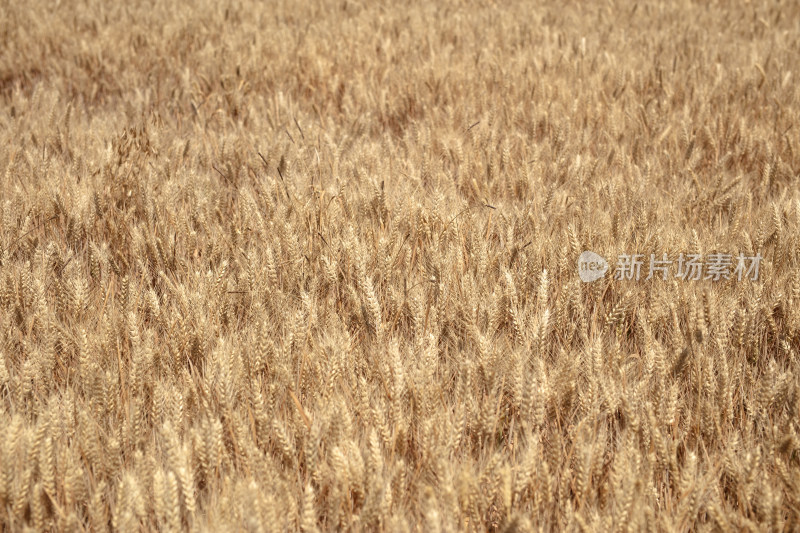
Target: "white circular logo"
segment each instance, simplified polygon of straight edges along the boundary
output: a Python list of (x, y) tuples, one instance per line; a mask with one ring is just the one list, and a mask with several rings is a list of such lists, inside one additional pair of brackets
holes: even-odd
[(580, 279), (584, 282), (592, 282), (602, 277), (608, 271), (608, 263), (602, 256), (590, 251), (583, 251), (578, 258), (578, 270)]

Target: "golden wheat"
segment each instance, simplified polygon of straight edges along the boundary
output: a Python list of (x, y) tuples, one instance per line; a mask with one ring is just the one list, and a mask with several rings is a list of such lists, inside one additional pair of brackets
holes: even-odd
[[(645, 530), (797, 531), (800, 526), (800, 129), (800, 94), (797, 83), (800, 8), (776, 2), (615, 2), (604, 4), (466, 0), (402, 4), (290, 0), (137, 4), (0, 1), (0, 424), (0, 526), (7, 531), (330, 531), (612, 531)], [(716, 254), (763, 256), (758, 279), (663, 279), (656, 270), (648, 280), (647, 259)], [(596, 282), (581, 283), (576, 260), (585, 249), (608, 258), (610, 270)], [(617, 255), (642, 254), (641, 280), (613, 279)]]

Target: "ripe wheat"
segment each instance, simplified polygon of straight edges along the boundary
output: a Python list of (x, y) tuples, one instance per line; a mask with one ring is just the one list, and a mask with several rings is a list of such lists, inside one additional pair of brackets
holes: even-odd
[[(800, 526), (800, 174), (799, 8), (775, 2), (705, 3), (628, 2), (576, 4), (453, 0), (392, 5), (378, 2), (163, 2), (148, 6), (127, 3), (30, 0), (0, 7), (0, 422), (0, 529), (11, 531), (286, 531), (797, 530)], [(592, 284), (579, 281), (575, 260), (585, 248), (604, 256), (728, 252), (764, 256), (760, 280), (612, 280), (613, 270)]]

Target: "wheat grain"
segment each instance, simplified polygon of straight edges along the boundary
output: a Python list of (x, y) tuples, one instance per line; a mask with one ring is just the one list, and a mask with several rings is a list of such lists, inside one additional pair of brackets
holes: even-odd
[[(544, 3), (532, 11), (524, 3), (392, 6), (290, 2), (275, 9), (276, 24), (250, 0), (231, 5), (175, 3), (121, 10), (103, 4), (64, 26), (75, 6), (9, 5), (0, 75), (0, 419), (8, 430), (0, 441), (0, 529), (386, 530), (548, 530), (793, 529), (799, 486), (792, 475), (797, 446), (800, 276), (796, 272), (800, 202), (796, 192), (798, 100), (791, 83), (797, 7), (769, 3), (725, 8), (683, 4), (655, 6), (623, 1), (616, 11)], [(613, 280), (616, 254), (669, 255), (712, 252), (763, 256), (759, 279), (709, 280)], [(585, 285), (575, 274), (575, 259), (586, 248), (610, 262), (605, 278)], [(726, 20), (754, 19), (730, 33)], [(675, 20), (686, 22), (677, 40)], [(152, 33), (154, 19), (167, 29)]]

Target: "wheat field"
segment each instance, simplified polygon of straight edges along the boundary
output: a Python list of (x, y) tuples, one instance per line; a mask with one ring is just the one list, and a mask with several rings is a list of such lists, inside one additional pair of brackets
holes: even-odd
[[(550, 2), (313, 0), (162, 2), (0, 0), (0, 504), (2, 531), (800, 531), (800, 5), (788, 2)], [(615, 275), (620, 254), (678, 258), (716, 253), (763, 257), (758, 277), (692, 280), (674, 274), (628, 279)], [(578, 257), (587, 250), (608, 259), (609, 272), (589, 284), (579, 278)]]

